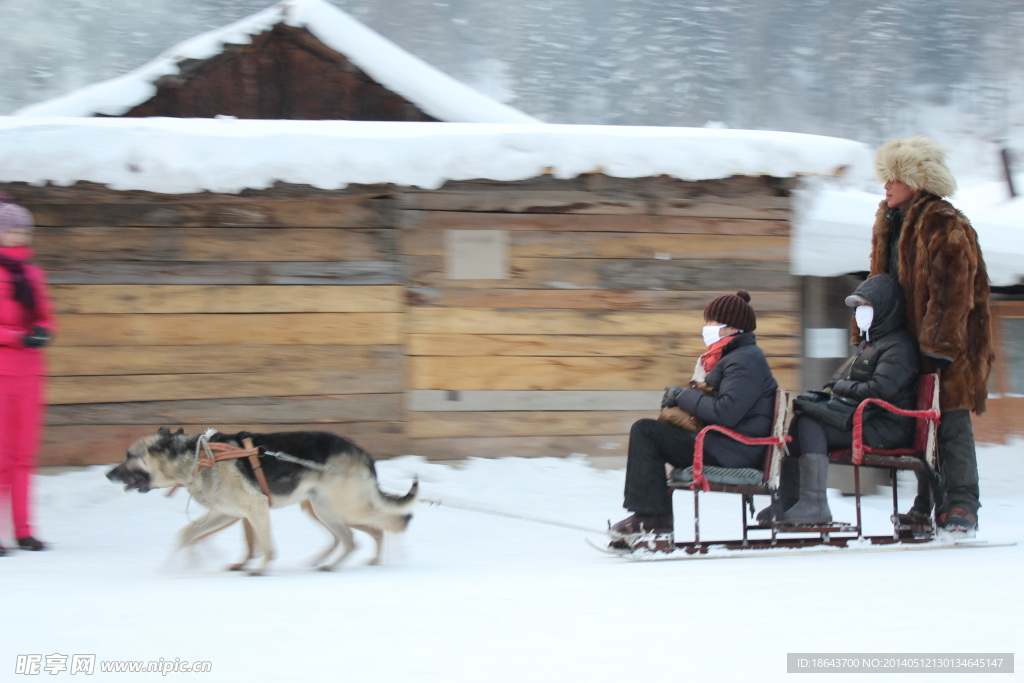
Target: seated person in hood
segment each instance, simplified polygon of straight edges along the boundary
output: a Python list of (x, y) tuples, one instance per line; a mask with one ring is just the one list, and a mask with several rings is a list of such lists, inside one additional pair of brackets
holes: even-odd
[[(705, 307), (703, 336), (707, 351), (698, 359), (692, 383), (706, 385), (707, 389), (668, 387), (663, 398), (662, 408), (677, 406), (703, 423), (721, 425), (749, 437), (765, 438), (771, 434), (777, 385), (764, 354), (755, 342), (756, 316), (747, 291), (740, 291), (735, 295), (719, 296)], [(640, 419), (632, 425), (629, 441), (624, 507), (634, 514), (610, 527), (611, 536), (620, 539), (644, 533), (671, 533), (673, 529), (673, 509), (666, 481), (666, 463), (685, 468), (693, 464), (696, 433), (662, 420)], [(735, 467), (760, 467), (766, 447), (744, 445), (718, 433), (710, 433), (705, 441), (705, 464), (714, 466)]]
[[(830, 388), (834, 401), (846, 401), (850, 412), (842, 414), (842, 420), (852, 420), (852, 410), (866, 398), (879, 398), (907, 410), (915, 409), (920, 361), (916, 344), (905, 328), (906, 303), (903, 291), (897, 282), (886, 273), (866, 279), (846, 300), (847, 305), (855, 308), (855, 318), (862, 340), (852, 361)], [(852, 422), (842, 427), (822, 423), (828, 419), (800, 412), (798, 400), (789, 432), (793, 439), (789, 446), (789, 455), (783, 460), (779, 499), (775, 511), (778, 521), (791, 524), (822, 524), (832, 520), (826, 497), (829, 449), (852, 447)], [(869, 407), (864, 414), (864, 442), (868, 447), (889, 449), (910, 446), (914, 435), (914, 418), (899, 416), (877, 407)], [(758, 514), (758, 520), (764, 522), (771, 519), (772, 509), (770, 505)]]

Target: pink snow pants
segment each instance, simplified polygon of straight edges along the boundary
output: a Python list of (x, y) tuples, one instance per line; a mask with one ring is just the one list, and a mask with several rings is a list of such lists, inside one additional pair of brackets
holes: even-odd
[(0, 375), (0, 511), (6, 506), (6, 500), (10, 501), (16, 539), (32, 536), (30, 521), (30, 480), (35, 464), (45, 407), (41, 402), (41, 388), (43, 377), (36, 375), (21, 376), (9, 375)]

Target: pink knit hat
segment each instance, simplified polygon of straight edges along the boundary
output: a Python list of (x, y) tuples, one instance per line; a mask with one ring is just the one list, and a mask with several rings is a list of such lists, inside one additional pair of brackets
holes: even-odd
[(34, 225), (33, 219), (31, 213), (23, 207), (13, 202), (13, 198), (5, 193), (0, 192), (0, 233), (5, 232), (11, 229), (32, 229)]

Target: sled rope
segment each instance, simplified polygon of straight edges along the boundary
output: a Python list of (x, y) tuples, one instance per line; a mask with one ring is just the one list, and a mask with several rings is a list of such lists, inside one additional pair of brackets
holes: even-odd
[(433, 506), (442, 506), (485, 514), (552, 526), (554, 526), (591, 533), (604, 534), (607, 530), (596, 530), (592, 528), (569, 524), (552, 520), (506, 512), (477, 505), (469, 502), (451, 498), (435, 499), (421, 498), (419, 502), (429, 504)]

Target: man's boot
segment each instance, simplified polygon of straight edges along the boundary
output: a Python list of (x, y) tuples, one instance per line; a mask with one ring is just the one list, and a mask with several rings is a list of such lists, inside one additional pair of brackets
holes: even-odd
[(798, 502), (779, 516), (778, 521), (789, 524), (822, 524), (831, 522), (832, 518), (827, 502), (826, 489), (829, 461), (826, 453), (806, 453), (799, 458), (800, 482)]
[(756, 516), (757, 523), (764, 525), (769, 525), (772, 519), (773, 508), (776, 520), (780, 517), (782, 513), (790, 508), (797, 502), (799, 497), (800, 477), (799, 458), (786, 456), (781, 460), (780, 481), (778, 495), (772, 504), (759, 511)]

